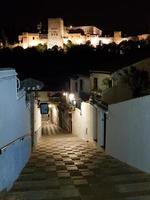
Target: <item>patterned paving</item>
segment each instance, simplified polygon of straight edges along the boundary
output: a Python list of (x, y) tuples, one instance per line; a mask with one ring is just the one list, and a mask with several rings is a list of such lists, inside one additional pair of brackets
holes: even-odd
[(55, 125), (50, 123), (50, 121), (46, 120), (48, 121), (43, 121), (42, 124), (42, 133), (44, 136), (51, 135), (55, 135), (59, 133), (61, 130), (61, 132), (64, 130), (59, 129), (61, 128)]
[(11, 191), (2, 199), (9, 200), (150, 200), (150, 175), (141, 172), (107, 155), (100, 149), (96, 148), (94, 144), (83, 141), (69, 134), (57, 134), (59, 135), (44, 136), (38, 146), (34, 151), (28, 163)]

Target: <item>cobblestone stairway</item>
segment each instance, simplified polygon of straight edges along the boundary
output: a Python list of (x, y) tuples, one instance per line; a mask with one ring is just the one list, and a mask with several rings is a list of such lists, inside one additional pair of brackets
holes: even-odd
[(68, 134), (61, 134), (53, 136), (47, 136), (43, 137), (40, 143), (33, 153), (27, 165), (14, 185), (11, 191), (6, 194), (5, 197), (1, 197), (2, 200), (150, 200), (150, 175), (149, 175), (131, 167), (105, 154), (101, 149), (97, 149), (94, 144), (86, 142)]

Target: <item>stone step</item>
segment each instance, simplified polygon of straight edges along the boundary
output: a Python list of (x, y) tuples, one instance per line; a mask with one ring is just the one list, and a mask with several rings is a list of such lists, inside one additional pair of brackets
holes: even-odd
[(27, 167), (22, 170), (22, 174), (30, 174), (34, 173), (35, 169), (34, 167)]
[(5, 200), (41, 200), (46, 199), (53, 200), (57, 199), (57, 200), (61, 199), (60, 193), (58, 189), (48, 189), (50, 190), (34, 191), (18, 192), (11, 192), (7, 194), (5, 198), (7, 199)]
[(7, 192), (4, 190), (0, 192), (0, 200), (6, 200), (4, 199)]
[(70, 199), (79, 198), (80, 195), (78, 189), (74, 186), (70, 186), (64, 186), (59, 189), (55, 189), (39, 190), (23, 191), (13, 192), (13, 191), (8, 193), (5, 198), (4, 200), (55, 200)]
[(14, 185), (12, 189), (14, 191), (19, 191), (34, 190), (43, 190), (48, 189), (59, 188), (60, 185), (58, 179), (56, 178), (54, 179), (48, 180), (32, 181), (17, 181)]
[(150, 182), (144, 182), (142, 183), (136, 183), (126, 184), (122, 184), (116, 185), (116, 190), (121, 193), (132, 193), (139, 192), (150, 191)]
[[(101, 175), (102, 174), (107, 176), (111, 176), (126, 175), (135, 174), (135, 175), (140, 173), (139, 171), (128, 168), (119, 167), (113, 168), (101, 167), (97, 167), (97, 170), (95, 168), (94, 171), (96, 170), (97, 172), (97, 174)], [(88, 169), (89, 167), (87, 163)], [(101, 170), (98, 169), (100, 168)]]
[(141, 196), (129, 197), (128, 197), (123, 200), (150, 200), (150, 195), (143, 195), (145, 196)]
[(42, 172), (44, 173), (39, 173), (25, 174), (21, 174), (18, 180), (21, 181), (36, 180), (40, 180), (47, 179), (48, 175), (47, 177), (47, 173)]
[(150, 182), (150, 176), (146, 174), (142, 173), (138, 173), (140, 174), (125, 174), (112, 176), (108, 176), (107, 179), (109, 181), (116, 183), (126, 183), (141, 182)]

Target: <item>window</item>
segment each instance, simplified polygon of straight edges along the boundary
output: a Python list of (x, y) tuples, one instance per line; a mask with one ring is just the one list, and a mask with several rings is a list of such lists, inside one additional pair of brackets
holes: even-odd
[(93, 89), (96, 90), (98, 89), (98, 80), (99, 79), (95, 78), (93, 80)]
[(34, 41), (35, 37), (33, 37), (33, 39)]
[(80, 90), (83, 91), (83, 80), (81, 78), (80, 83)]
[(51, 34), (51, 36), (58, 36), (58, 33), (55, 31), (54, 30)]
[(78, 92), (78, 84), (79, 83), (75, 82), (75, 91)]

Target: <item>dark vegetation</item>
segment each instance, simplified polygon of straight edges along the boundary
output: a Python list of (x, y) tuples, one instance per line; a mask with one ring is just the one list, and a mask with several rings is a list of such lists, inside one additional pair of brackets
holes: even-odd
[(131, 89), (133, 97), (134, 98), (147, 95), (150, 94), (150, 85), (149, 72), (145, 70), (141, 70), (136, 68), (132, 66), (129, 68), (124, 68), (118, 75), (121, 77), (122, 81), (123, 81), (128, 84), (130, 89)]
[(86, 73), (90, 70), (116, 71), (116, 70), (148, 57), (150, 57), (150, 43), (149, 39), (144, 41), (125, 41), (117, 45), (114, 43), (107, 45), (100, 45), (95, 48), (88, 43), (85, 45), (72, 45), (71, 43), (65, 46), (64, 50), (59, 48), (56, 46), (51, 49), (46, 50), (44, 46), (40, 45), (36, 47), (32, 48), (24, 49), (20, 47), (12, 48), (4, 48), (0, 49), (0, 67), (8, 67), (16, 69), (21, 79), (30, 77), (38, 79), (44, 81), (47, 85), (51, 79), (51, 81), (58, 82), (62, 80), (66, 77), (72, 74), (77, 73)]

